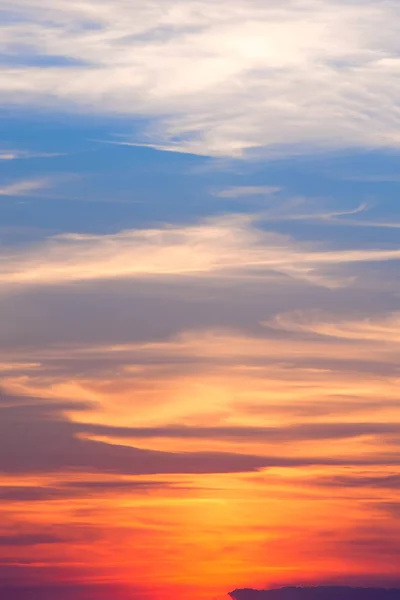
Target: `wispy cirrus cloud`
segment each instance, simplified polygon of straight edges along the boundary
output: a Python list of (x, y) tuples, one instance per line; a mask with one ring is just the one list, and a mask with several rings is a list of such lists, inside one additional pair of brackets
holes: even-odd
[(275, 186), (236, 186), (228, 188), (212, 193), (214, 196), (222, 198), (229, 198), (234, 199), (239, 198), (243, 198), (255, 196), (262, 196), (260, 197), (268, 196), (280, 191), (282, 188)]
[[(151, 120), (144, 136), (133, 141), (167, 149), (211, 155), (239, 155), (248, 150), (266, 147), (271, 153), (300, 152), (307, 148), (368, 147), (398, 147), (400, 143), (400, 122), (397, 108), (400, 92), (398, 73), (400, 58), (398, 5), (395, 1), (354, 3), (349, 0), (320, 0), (259, 3), (255, 0), (184, 0), (147, 2), (140, 0), (132, 6), (121, 0), (99, 4), (94, 2), (16, 0), (1, 27), (4, 61), (0, 73), (3, 102), (81, 108), (116, 114), (147, 117)], [(10, 58), (16, 53), (23, 57), (25, 47), (28, 56), (27, 65), (14, 66)]]
[(48, 158), (60, 156), (60, 154), (56, 153), (46, 153), (26, 151), (24, 150), (8, 149), (10, 150), (0, 150), (0, 160), (9, 161), (19, 160), (23, 159), (42, 158)]
[[(174, 277), (194, 275), (199, 276), (211, 276), (215, 274), (259, 276), (267, 273), (285, 275), (293, 278), (328, 287), (337, 287), (349, 281), (345, 273), (334, 274), (334, 269), (360, 263), (370, 263), (386, 261), (396, 261), (400, 259), (400, 248), (326, 249), (320, 244), (297, 241), (290, 237), (265, 230), (258, 226), (256, 218), (246, 215), (228, 215), (213, 219), (209, 219), (193, 225), (122, 231), (114, 234), (97, 235), (81, 234), (64, 234), (52, 237), (26, 250), (13, 250), (10, 255), (4, 249), (0, 278), (3, 283), (46, 284), (101, 279), (167, 276)], [(22, 183), (13, 188), (14, 194), (29, 190), (30, 183)]]
[(321, 311), (294, 311), (290, 313), (277, 315), (274, 319), (266, 323), (266, 325), (283, 330), (295, 332), (308, 332), (330, 337), (357, 341), (362, 340), (370, 342), (375, 342), (397, 344), (400, 342), (400, 313), (396, 312), (372, 317), (363, 317), (356, 319), (346, 318), (325, 314)]
[(7, 184), (0, 187), (0, 196), (23, 196), (28, 195), (33, 192), (47, 188), (50, 186), (50, 180), (45, 178), (40, 179), (33, 179), (23, 180)]

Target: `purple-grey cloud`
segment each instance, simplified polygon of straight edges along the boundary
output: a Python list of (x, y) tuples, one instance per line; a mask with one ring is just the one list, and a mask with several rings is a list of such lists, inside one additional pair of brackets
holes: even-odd
[(82, 496), (106, 494), (113, 491), (123, 492), (133, 494), (147, 493), (153, 490), (162, 489), (181, 489), (183, 487), (168, 481), (114, 480), (97, 480), (95, 481), (82, 481), (62, 482), (52, 485), (44, 486), (40, 487), (27, 485), (6, 485), (0, 486), (0, 500), (12, 502), (41, 502), (57, 500)]
[(115, 427), (103, 425), (96, 425), (86, 424), (82, 425), (82, 430), (93, 435), (106, 435), (121, 438), (165, 438), (188, 439), (210, 439), (244, 441), (278, 441), (285, 442), (327, 439), (340, 439), (353, 438), (367, 435), (372, 436), (389, 434), (394, 435), (400, 435), (400, 424), (392, 423), (357, 422), (353, 423), (344, 422), (327, 423), (309, 423), (279, 427), (230, 426), (214, 427), (198, 427), (173, 425), (156, 427)]
[(0, 534), (0, 547), (7, 547), (34, 546), (46, 544), (56, 544), (67, 541), (67, 538), (55, 534), (39, 533), (27, 534), (29, 533), (23, 533), (21, 534)]
[(400, 490), (400, 474), (396, 473), (395, 474), (383, 475), (364, 475), (344, 476), (340, 475), (329, 477), (323, 477), (319, 478), (313, 482), (315, 485), (325, 487), (352, 488), (370, 488), (385, 489)]
[[(172, 452), (148, 450), (83, 438), (81, 434), (110, 435), (128, 437), (141, 430), (137, 428), (116, 428), (100, 425), (86, 424), (69, 421), (64, 414), (68, 407), (68, 403), (40, 403), (35, 405), (33, 401), (29, 404), (5, 406), (1, 408), (0, 433), (0, 471), (7, 473), (25, 473), (54, 472), (74, 470), (104, 473), (115, 473), (135, 475), (178, 473), (227, 473), (251, 471), (274, 466), (339, 465), (349, 465), (400, 464), (400, 458), (397, 453), (384, 453), (365, 458), (352, 457), (338, 458), (329, 456), (311, 457), (276, 455), (268, 456), (226, 452)], [(326, 439), (332, 426), (331, 437), (347, 437), (375, 431), (373, 425), (358, 424), (349, 426), (341, 424), (336, 432), (334, 425), (322, 425), (320, 429), (313, 427), (301, 429), (296, 438), (296, 427), (290, 436), (285, 429), (274, 431), (276, 441), (285, 440)], [(393, 433), (393, 426), (389, 424), (376, 424), (375, 432)], [(207, 437), (217, 437), (222, 433), (218, 428), (206, 428)], [(247, 439), (251, 439), (251, 429), (243, 430), (229, 433), (245, 433)], [(80, 409), (87, 410), (90, 406), (83, 405)]]

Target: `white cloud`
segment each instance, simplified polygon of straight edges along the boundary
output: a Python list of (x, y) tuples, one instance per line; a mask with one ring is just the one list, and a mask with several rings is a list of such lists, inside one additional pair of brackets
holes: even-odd
[(40, 153), (21, 150), (0, 150), (0, 160), (16, 160), (23, 159), (40, 158), (44, 158), (60, 156), (60, 154), (56, 153)]
[(0, 283), (47, 284), (75, 281), (116, 278), (201, 276), (252, 276), (263, 277), (267, 273), (282, 274), (294, 278), (329, 287), (334, 287), (348, 282), (347, 271), (338, 269), (355, 263), (400, 260), (400, 248), (387, 249), (339, 249), (327, 250), (321, 245), (297, 241), (287, 236), (263, 230), (257, 226), (254, 217), (229, 215), (186, 226), (171, 226), (158, 229), (128, 230), (106, 235), (66, 234), (52, 237), (27, 249), (7, 251), (6, 247), (0, 255)]
[(309, 147), (377, 146), (398, 147), (400, 143), (400, 115), (398, 111), (400, 96), (400, 8), (396, 0), (355, 2), (350, 0), (290, 0), (263, 2), (256, 0), (148, 0), (105, 0), (100, 3), (93, 0), (15, 0), (12, 7), (19, 19), (4, 21), (0, 29), (3, 52), (35, 55), (67, 58), (72, 66), (58, 66), (53, 59), (48, 66), (2, 67), (0, 74), (0, 91), (5, 102), (53, 104), (121, 114), (150, 117), (147, 139), (132, 140), (170, 149), (212, 155), (239, 155), (247, 149), (266, 147), (272, 152), (296, 152)]
[(356, 319), (342, 318), (319, 311), (292, 311), (294, 312), (285, 313), (278, 315), (272, 320), (264, 324), (268, 326), (287, 331), (296, 332), (316, 333), (320, 335), (356, 341), (358, 340), (378, 342), (386, 344), (400, 343), (400, 312), (396, 312), (372, 317), (367, 317)]
[(29, 180), (24, 180), (1, 186), (0, 187), (0, 196), (23, 196), (28, 195), (32, 192), (46, 188), (49, 186), (49, 180), (45, 179), (33, 179)]
[(3, 151), (1, 152), (0, 153), (0, 160), (15, 160), (21, 157), (20, 156), (18, 152), (19, 151)]
[(280, 187), (268, 186), (236, 186), (234, 187), (227, 188), (214, 193), (216, 197), (233, 199), (254, 196), (268, 196), (280, 191), (281, 189)]

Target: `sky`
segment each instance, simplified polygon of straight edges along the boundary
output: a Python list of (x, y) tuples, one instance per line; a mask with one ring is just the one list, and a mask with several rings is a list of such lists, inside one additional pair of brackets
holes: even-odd
[(0, 592), (6, 600), (218, 600), (235, 588), (303, 584), (400, 585), (400, 407), (399, 402), (400, 362), (400, 4), (395, 0), (10, 0), (0, 6)]

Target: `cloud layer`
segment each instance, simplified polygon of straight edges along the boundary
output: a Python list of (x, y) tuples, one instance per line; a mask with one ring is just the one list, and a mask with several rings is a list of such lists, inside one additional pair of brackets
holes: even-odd
[(94, 2), (17, 0), (6, 14), (1, 27), (2, 51), (5, 57), (0, 73), (0, 86), (3, 102), (35, 104), (148, 118), (150, 122), (145, 134), (134, 141), (169, 149), (212, 155), (237, 155), (249, 149), (265, 147), (274, 153), (303, 151), (310, 148), (365, 147), (398, 147), (400, 142), (400, 122), (397, 107), (400, 96), (399, 71), (400, 59), (398, 3), (394, 1), (353, 3), (349, 0), (291, 0), (263, 3), (254, 0), (214, 1), (209, 0), (137, 1), (133, 6), (123, 0), (99, 4)]
[[(322, 244), (299, 242), (290, 237), (262, 229), (253, 217), (246, 215), (228, 215), (187, 226), (167, 226), (157, 229), (129, 230), (107, 235), (67, 234), (51, 237), (27, 250), (12, 249), (12, 253), (2, 252), (2, 263), (0, 267), (0, 280), (5, 284), (47, 284), (100, 279), (169, 276), (232, 276), (245, 272), (248, 277), (259, 277), (266, 274), (284, 275), (328, 287), (344, 285), (351, 280), (345, 273), (352, 264), (400, 260), (400, 247), (350, 249), (325, 249)], [(21, 185), (7, 187), (9, 192), (21, 193)], [(344, 267), (344, 272), (336, 271), (339, 267)]]

